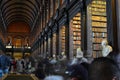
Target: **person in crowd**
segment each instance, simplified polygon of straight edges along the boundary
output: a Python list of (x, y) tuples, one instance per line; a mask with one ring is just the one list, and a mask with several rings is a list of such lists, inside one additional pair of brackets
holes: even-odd
[(56, 68), (58, 62), (55, 54), (53, 54), (53, 56), (51, 60), (48, 62), (50, 63), (49, 67), (50, 71), (49, 69), (51, 75), (52, 74), (55, 72)]
[(110, 52), (108, 56), (106, 57), (113, 59), (117, 64), (120, 70), (120, 53), (118, 52)]
[(107, 59), (108, 58), (115, 60), (115, 56), (119, 53), (117, 52), (113, 51), (111, 52), (107, 55)]
[(24, 67), (24, 60), (22, 59), (18, 59), (17, 62), (17, 70), (19, 73), (23, 73)]
[(16, 67), (17, 62), (16, 62), (15, 58), (12, 58), (11, 63), (11, 73), (16, 73), (17, 65)]
[(7, 57), (9, 61), (9, 67), (8, 72), (12, 71), (11, 70), (11, 59), (12, 59), (10, 54), (6, 54)]
[(46, 75), (49, 75), (50, 70), (49, 69), (49, 65), (50, 67), (49, 62), (49, 58), (47, 56), (42, 60), (43, 66), (43, 70)]
[(22, 68), (22, 72), (24, 72), (25, 68), (25, 61), (23, 57), (21, 60)]
[(80, 63), (85, 62), (87, 63), (88, 61), (83, 55), (83, 53), (80, 47), (78, 47), (76, 53), (76, 57), (72, 60), (71, 65)]
[(3, 74), (7, 74), (9, 70), (10, 64), (10, 59), (4, 54), (2, 50), (0, 50), (0, 78), (1, 78), (5, 75)]
[(52, 59), (50, 61), (51, 64), (56, 64), (57, 62), (56, 55), (54, 54)]
[(52, 76), (47, 76), (43, 79), (46, 80), (64, 80), (64, 78), (62, 76), (58, 75), (50, 75)]
[(38, 64), (37, 67), (35, 71), (35, 76), (40, 79), (44, 79), (45, 78), (45, 74), (43, 70), (43, 63), (41, 59), (39, 62), (38, 60)]
[(75, 64), (68, 66), (65, 72), (68, 76), (69, 78), (70, 76), (70, 80), (88, 80), (88, 66), (89, 68), (88, 63), (82, 63), (80, 64)]
[(112, 51), (112, 53), (111, 51), (107, 57), (108, 58), (113, 59), (117, 64), (120, 70), (120, 53), (117, 51)]
[(108, 41), (105, 39), (103, 39), (101, 44), (102, 48), (102, 56), (105, 57), (111, 52), (112, 52), (112, 48), (109, 44), (108, 46)]
[(35, 59), (31, 56), (28, 54), (26, 54), (24, 58), (24, 62), (25, 70), (26, 73), (33, 73), (35, 70)]
[(119, 52), (116, 56), (115, 60), (120, 70), (120, 54)]
[(119, 63), (120, 58), (119, 60), (120, 54), (118, 51), (112, 51), (112, 53), (111, 51), (107, 57), (114, 60), (116, 63)]
[(32, 65), (30, 64), (32, 64), (29, 58), (27, 58), (26, 61), (25, 67), (26, 73), (32, 73)]
[(98, 57), (100, 58), (95, 58), (91, 64), (90, 65), (88, 73), (89, 71), (89, 80), (120, 80), (120, 71), (115, 61), (109, 58), (105, 57)]

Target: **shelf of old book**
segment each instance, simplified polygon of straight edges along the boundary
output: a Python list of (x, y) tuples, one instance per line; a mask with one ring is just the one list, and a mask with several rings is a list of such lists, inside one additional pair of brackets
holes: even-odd
[(65, 26), (63, 26), (61, 30), (61, 52), (65, 52)]
[(76, 49), (81, 46), (81, 13), (77, 13), (73, 18), (71, 21), (71, 32), (72, 36), (71, 34), (73, 43), (72, 46), (73, 44), (73, 53), (75, 54), (76, 53)]
[(107, 22), (106, 7), (106, 1), (104, 0), (105, 1), (101, 0), (93, 0), (89, 9), (91, 9), (91, 20), (92, 24), (91, 22), (92, 30), (92, 46), (93, 52), (92, 50), (93, 56), (94, 57), (99, 57), (99, 56), (101, 53), (101, 43), (103, 39), (103, 38), (107, 38)]

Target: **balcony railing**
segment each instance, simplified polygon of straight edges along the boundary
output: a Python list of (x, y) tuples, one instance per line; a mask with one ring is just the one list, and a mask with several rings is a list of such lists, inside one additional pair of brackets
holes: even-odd
[(6, 45), (6, 51), (19, 52), (30, 52), (31, 51), (31, 47), (29, 46), (18, 46), (10, 45)]

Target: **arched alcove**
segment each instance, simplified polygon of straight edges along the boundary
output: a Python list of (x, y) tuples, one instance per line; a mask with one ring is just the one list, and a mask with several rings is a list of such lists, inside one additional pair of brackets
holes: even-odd
[(30, 31), (30, 27), (27, 23), (23, 22), (13, 22), (9, 24), (7, 30), (8, 33), (29, 33)]

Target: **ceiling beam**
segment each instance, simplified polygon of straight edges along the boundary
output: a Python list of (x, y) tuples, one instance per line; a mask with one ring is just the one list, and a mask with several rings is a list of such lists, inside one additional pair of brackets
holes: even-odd
[(7, 27), (5, 21), (2, 14), (1, 9), (0, 10), (0, 15), (2, 19), (3, 25), (5, 30), (5, 32)]

